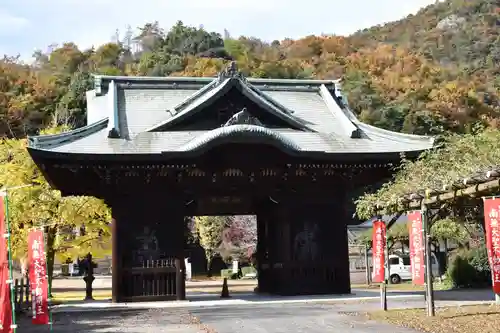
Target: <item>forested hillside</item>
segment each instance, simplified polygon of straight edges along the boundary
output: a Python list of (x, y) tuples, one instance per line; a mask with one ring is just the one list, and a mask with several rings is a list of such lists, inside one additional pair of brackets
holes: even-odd
[(180, 22), (170, 28), (162, 29), (161, 23), (153, 22), (138, 29), (120, 32), (107, 44), (91, 49), (81, 49), (70, 41), (47, 52), (36, 52), (34, 64), (27, 66), (12, 55), (0, 59), (0, 136), (19, 137), (36, 133), (47, 125), (55, 123), (76, 126), (84, 125), (85, 105), (84, 92), (92, 87), (91, 73), (119, 75), (194, 76), (214, 76), (230, 58), (236, 60), (241, 71), (251, 77), (292, 78), (344, 78), (344, 88), (351, 106), (363, 121), (392, 130), (421, 134), (436, 134), (448, 131), (462, 133), (471, 132), (477, 125), (499, 126), (500, 104), (500, 6), (495, 0), (449, 0), (425, 8), (416, 15), (388, 24), (361, 31), (351, 36), (309, 36), (301, 39), (266, 42), (253, 38), (231, 36), (229, 31), (222, 35), (199, 28), (189, 27)]

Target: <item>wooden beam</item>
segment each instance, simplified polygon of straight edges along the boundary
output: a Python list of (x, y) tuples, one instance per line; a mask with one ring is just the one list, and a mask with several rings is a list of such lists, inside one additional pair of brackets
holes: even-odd
[(461, 189), (431, 196), (427, 199), (421, 199), (413, 200), (408, 203), (408, 208), (412, 208), (417, 209), (421, 207), (422, 201), (427, 205), (433, 204), (445, 201), (451, 200), (458, 197), (469, 196), (499, 188), (500, 186), (500, 178), (491, 181), (479, 184), (474, 185)]

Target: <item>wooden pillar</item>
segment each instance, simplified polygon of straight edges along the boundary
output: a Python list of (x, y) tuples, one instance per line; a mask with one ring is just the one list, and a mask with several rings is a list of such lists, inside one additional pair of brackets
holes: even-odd
[(266, 256), (267, 248), (266, 229), (267, 217), (263, 211), (260, 211), (257, 215), (257, 244), (256, 255), (257, 259), (258, 281), (258, 292), (268, 292), (268, 284), (267, 275), (268, 269), (266, 265), (268, 264)]
[[(284, 208), (288, 213), (288, 223), (283, 223), (283, 237), (288, 236), (291, 253), (291, 260), (289, 265), (291, 269), (289, 276), (286, 280), (291, 282), (283, 292), (288, 295), (323, 294), (339, 294), (350, 293), (350, 277), (347, 236), (347, 219), (343, 209), (344, 203), (342, 196), (324, 196), (304, 198), (299, 196)], [(287, 246), (287, 240), (283, 240), (281, 246)]]
[(292, 243), (290, 226), (291, 220), (290, 222), (290, 217), (285, 210), (282, 210), (281, 215), (280, 213), (282, 232), (282, 240), (283, 238), (282, 247), (282, 259), (284, 263), (290, 262), (292, 256), (291, 255), (291, 249)]
[[(111, 206), (112, 210), (112, 302), (119, 302), (165, 300), (186, 300), (185, 283), (184, 241), (184, 219), (182, 206), (172, 200), (155, 201), (149, 197), (139, 198), (133, 202), (122, 197), (116, 197)], [(164, 203), (168, 201), (169, 205), (166, 208)]]
[(120, 259), (121, 257), (121, 252), (119, 230), (119, 220), (113, 211), (112, 226), (111, 224), (112, 258), (112, 262), (111, 266), (112, 270), (112, 302), (116, 303), (120, 302), (121, 298), (121, 289), (120, 287), (121, 281), (122, 263)]
[(337, 209), (341, 207), (346, 207), (349, 202), (351, 202), (351, 198), (346, 190), (345, 195), (339, 196), (338, 200), (340, 203), (329, 202), (329, 210), (336, 221), (336, 229), (331, 231), (338, 236), (335, 245), (336, 259), (336, 263), (335, 267), (336, 271), (336, 278), (338, 282), (336, 293), (343, 294), (347, 294), (351, 293), (350, 271), (349, 258), (349, 247), (347, 229), (348, 224), (352, 221), (352, 216), (350, 216), (350, 212), (344, 209)]
[(163, 224), (166, 228), (162, 228), (162, 234), (159, 238), (163, 245), (163, 250), (168, 253), (172, 253), (175, 258), (174, 262), (176, 270), (175, 281), (175, 296), (177, 301), (186, 300), (186, 285), (185, 281), (186, 277), (185, 259), (185, 255), (184, 251), (185, 247), (185, 237), (184, 233), (185, 229), (184, 207), (182, 202), (173, 200), (172, 198), (169, 198), (170, 205), (166, 208), (159, 202), (154, 203), (149, 209), (155, 211), (155, 218)]
[(177, 269), (176, 282), (176, 293), (177, 299), (178, 301), (182, 300), (186, 300), (186, 296), (185, 275), (185, 266), (184, 257), (183, 255), (176, 257), (175, 264)]

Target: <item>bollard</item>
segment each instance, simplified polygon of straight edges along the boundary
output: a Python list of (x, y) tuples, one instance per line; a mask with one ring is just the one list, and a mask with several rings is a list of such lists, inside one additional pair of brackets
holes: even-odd
[(221, 295), (221, 298), (228, 298), (230, 297), (229, 293), (228, 286), (227, 278), (224, 278), (223, 283)]

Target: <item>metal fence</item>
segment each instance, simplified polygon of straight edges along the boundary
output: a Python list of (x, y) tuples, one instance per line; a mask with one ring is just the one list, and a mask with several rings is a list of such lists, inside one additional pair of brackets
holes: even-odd
[(14, 303), (16, 313), (27, 311), (31, 308), (31, 296), (29, 279), (22, 278), (20, 279), (14, 279)]

